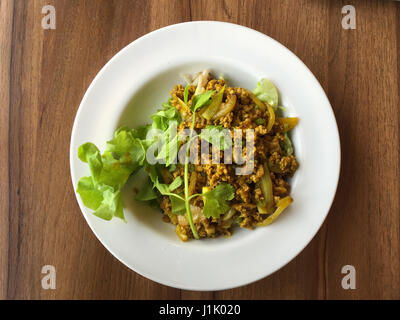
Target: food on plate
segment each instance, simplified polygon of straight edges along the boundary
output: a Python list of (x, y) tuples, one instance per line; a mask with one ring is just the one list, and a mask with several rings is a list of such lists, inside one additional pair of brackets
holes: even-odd
[(78, 157), (89, 165), (91, 176), (84, 177), (79, 180), (77, 190), (85, 206), (93, 210), (95, 215), (108, 221), (115, 217), (125, 220), (122, 199), (122, 189), (130, 177), (140, 170), (146, 170), (148, 177), (146, 183), (132, 196), (139, 200), (161, 208), (164, 221), (174, 224), (176, 233), (181, 240), (208, 238), (213, 238), (221, 235), (230, 236), (235, 225), (251, 229), (271, 224), (291, 203), (289, 177), (293, 176), (299, 165), (294, 154), (294, 149), (289, 135), (291, 130), (296, 127), (299, 119), (295, 117), (284, 117), (277, 90), (271, 81), (263, 78), (253, 91), (240, 87), (230, 87), (223, 78), (215, 78), (207, 69), (193, 76), (186, 76), (187, 85), (177, 84), (170, 91), (171, 96), (151, 118), (152, 122), (138, 128), (119, 127), (102, 155), (93, 143), (82, 144), (78, 151)]

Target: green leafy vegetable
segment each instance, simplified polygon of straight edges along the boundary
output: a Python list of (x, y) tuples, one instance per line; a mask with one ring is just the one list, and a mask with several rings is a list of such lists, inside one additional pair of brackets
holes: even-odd
[(83, 162), (88, 163), (91, 172), (94, 179), (97, 180), (101, 173), (103, 166), (101, 157), (100, 152), (96, 146), (94, 144), (90, 143), (86, 143), (82, 145), (81, 145), (79, 149), (78, 150), (78, 155), (79, 159)]
[(197, 95), (193, 97), (191, 108), (192, 112), (196, 112), (199, 109), (203, 107), (209, 103), (212, 96), (215, 92), (216, 91), (207, 91), (205, 92)]
[(157, 199), (157, 195), (154, 189), (154, 186), (150, 179), (149, 178), (134, 199), (142, 201), (148, 201), (152, 200)]
[(96, 210), (101, 204), (103, 200), (103, 195), (101, 191), (96, 188), (95, 189), (94, 183), (92, 177), (82, 177), (78, 182), (77, 192), (81, 195), (81, 198), (85, 206), (93, 210)]
[(184, 215), (186, 212), (186, 206), (185, 201), (183, 198), (181, 199), (177, 197), (170, 196), (171, 205), (171, 209), (172, 213), (179, 215)]
[(102, 190), (103, 200), (99, 207), (95, 210), (93, 214), (105, 220), (110, 220), (114, 217), (118, 217), (126, 222), (123, 211), (123, 207), (121, 190), (116, 191), (112, 188), (108, 186), (103, 185), (100, 189)]
[(256, 88), (253, 92), (259, 99), (263, 101), (268, 103), (270, 106), (276, 110), (278, 106), (279, 95), (277, 90), (273, 83), (269, 80), (263, 78), (260, 82), (259, 81)]
[(161, 183), (158, 174), (156, 166), (150, 166), (148, 169), (149, 176), (155, 188), (163, 195), (169, 195), (181, 198), (183, 199), (183, 198), (172, 192), (177, 188), (182, 185), (182, 179), (181, 177), (177, 177), (171, 184), (167, 184)]
[(86, 143), (80, 146), (78, 150), (78, 158), (89, 165), (91, 176), (81, 178), (78, 183), (77, 191), (80, 195), (83, 202), (88, 208), (95, 210), (93, 214), (108, 221), (114, 217), (124, 219), (121, 191), (130, 175), (144, 163), (146, 150), (145, 144), (137, 137), (144, 132), (123, 127), (116, 131), (113, 140), (107, 142), (107, 148), (102, 156), (99, 150), (93, 143)]
[(178, 188), (182, 185), (182, 181), (183, 182), (181, 177), (179, 176), (175, 178), (173, 182), (169, 185), (169, 189), (171, 192)]
[(144, 125), (134, 129), (132, 129), (126, 126), (119, 127), (116, 131), (114, 135), (114, 137), (118, 135), (121, 131), (129, 131), (131, 132), (133, 137), (141, 140), (145, 140), (148, 131), (151, 127), (151, 125)]
[(135, 131), (128, 129), (121, 129), (116, 132), (113, 140), (107, 142), (107, 151), (112, 153), (115, 158), (119, 159), (125, 156), (129, 156), (133, 164), (136, 164), (137, 167), (142, 166), (145, 159), (145, 152), (146, 154), (145, 146), (139, 138), (135, 138)]
[(162, 141), (162, 146), (156, 158), (160, 160), (164, 160), (167, 167), (171, 165), (175, 160), (178, 154), (180, 143), (179, 137), (176, 130), (177, 126), (176, 127), (176, 122), (170, 122), (169, 127), (160, 138)]
[(77, 191), (80, 195), (83, 202), (86, 206), (94, 211), (94, 215), (106, 220), (111, 220), (114, 216), (120, 218), (125, 221), (122, 204), (121, 189), (127, 180), (132, 171), (135, 166), (130, 162), (123, 162), (111, 158), (108, 152), (102, 158), (97, 148), (92, 144), (87, 143), (79, 148), (78, 154), (80, 159), (88, 163), (92, 176), (88, 177), (83, 177), (78, 181)]
[(152, 126), (152, 128), (157, 129), (161, 129), (159, 130), (165, 131), (169, 128), (170, 122), (171, 121), (176, 120), (179, 124), (181, 121), (181, 117), (179, 113), (169, 102), (163, 104), (163, 109), (158, 111), (150, 117), (153, 121)]
[(235, 194), (235, 190), (230, 184), (226, 183), (222, 183), (213, 189), (202, 194), (204, 203), (203, 213), (206, 217), (210, 217), (219, 218), (219, 216), (229, 210), (229, 206), (228, 201), (232, 200)]
[(163, 109), (158, 111), (150, 117), (153, 121), (152, 126), (153, 129), (158, 129), (163, 131), (162, 135), (158, 136), (157, 141), (151, 143), (161, 143), (161, 148), (155, 159), (161, 160), (165, 160), (166, 167), (172, 164), (176, 158), (178, 151), (180, 142), (178, 136), (176, 133), (177, 124), (178, 126), (182, 120), (179, 112), (170, 104), (170, 100), (169, 102), (163, 104)]
[(94, 144), (90, 143), (86, 143), (78, 149), (78, 155), (81, 160), (88, 163), (92, 176), (93, 180), (95, 184), (104, 184), (117, 189), (124, 185), (129, 176), (137, 166), (137, 163), (133, 162), (129, 154), (130, 153), (116, 160), (108, 150), (101, 157), (100, 152)]

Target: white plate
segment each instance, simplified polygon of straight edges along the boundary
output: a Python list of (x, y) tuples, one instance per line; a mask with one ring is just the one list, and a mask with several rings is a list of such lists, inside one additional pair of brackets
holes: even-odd
[(179, 74), (196, 72), (208, 67), (218, 76), (221, 72), (231, 85), (253, 89), (262, 76), (272, 80), (279, 89), (283, 106), (287, 108), (289, 116), (299, 116), (300, 122), (293, 132), (293, 142), (300, 167), (291, 182), (293, 203), (276, 222), (267, 227), (254, 230), (238, 229), (230, 239), (222, 238), (182, 243), (174, 233), (174, 226), (163, 222), (159, 212), (133, 200), (131, 185), (124, 192), (126, 224), (117, 218), (108, 223), (92, 215), (90, 210), (84, 207), (78, 194), (77, 199), (84, 217), (99, 240), (112, 254), (131, 269), (148, 278), (163, 284), (178, 288), (194, 290), (220, 290), (244, 285), (270, 275), (293, 259), (312, 239), (322, 224), (330, 208), (337, 186), (340, 168), (340, 144), (337, 126), (329, 101), (317, 80), (305, 65), (291, 52), (278, 42), (259, 32), (237, 25), (219, 22), (203, 21), (185, 23), (169, 26), (150, 33), (133, 42), (113, 57), (93, 80), (82, 101), (76, 116), (71, 137), (70, 154), (71, 173), (74, 189), (80, 177), (90, 174), (88, 167), (77, 158), (77, 148), (88, 140), (104, 150), (106, 141), (112, 138), (114, 130), (121, 125), (138, 126), (149, 122), (148, 117), (168, 99), (170, 91), (174, 84), (183, 82)]

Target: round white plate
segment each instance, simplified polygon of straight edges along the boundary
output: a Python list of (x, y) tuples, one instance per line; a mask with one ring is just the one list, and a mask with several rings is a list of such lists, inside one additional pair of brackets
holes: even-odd
[(138, 126), (149, 122), (149, 117), (169, 96), (169, 92), (175, 84), (184, 82), (180, 75), (210, 68), (215, 75), (223, 74), (230, 85), (253, 89), (262, 77), (272, 80), (280, 91), (282, 105), (286, 107), (288, 116), (297, 116), (301, 119), (292, 136), (300, 167), (291, 182), (293, 203), (276, 222), (267, 227), (250, 230), (238, 228), (231, 238), (210, 239), (198, 241), (180, 242), (174, 231), (174, 226), (162, 221), (160, 212), (133, 200), (132, 186), (137, 182), (131, 180), (124, 192), (126, 224), (117, 218), (109, 222), (96, 218), (83, 204), (78, 194), (77, 199), (84, 217), (99, 240), (116, 258), (133, 270), (150, 279), (173, 287), (192, 290), (220, 290), (244, 285), (270, 275), (293, 259), (312, 239), (322, 224), (329, 210), (335, 194), (340, 170), (340, 145), (337, 125), (329, 102), (322, 88), (311, 72), (292, 52), (276, 41), (261, 33), (242, 26), (222, 22), (203, 21), (183, 23), (166, 27), (150, 33), (131, 43), (112, 58), (93, 80), (82, 101), (76, 116), (71, 137), (70, 152), (71, 175), (75, 191), (79, 178), (89, 174), (89, 167), (77, 158), (78, 147), (85, 142), (94, 142), (103, 152), (114, 131), (121, 125)]

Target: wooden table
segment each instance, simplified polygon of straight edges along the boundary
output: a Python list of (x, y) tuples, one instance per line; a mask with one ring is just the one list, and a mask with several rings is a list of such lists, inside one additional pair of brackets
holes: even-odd
[[(0, 177), (0, 298), (15, 299), (194, 299), (202, 298), (231, 299), (387, 299), (400, 298), (400, 207), (399, 95), (400, 91), (400, 2), (379, 0), (351, 1), (356, 10), (356, 30), (343, 30), (341, 9), (348, 1), (288, 0), (256, 1), (168, 0), (138, 1), (118, 0), (0, 0), (0, 146), (1, 154)], [(78, 207), (71, 182), (69, 168), (69, 143), (73, 121), (82, 96), (96, 74), (109, 59), (130, 42), (151, 31), (167, 25), (192, 20), (218, 20), (238, 23), (263, 32), (285, 45), (304, 61), (321, 83), (331, 101), (340, 131), (342, 147), (342, 170), (336, 198), (326, 222), (312, 241), (291, 263), (267, 278), (237, 289), (215, 292), (192, 292), (166, 287), (146, 279), (122, 265), (101, 245), (87, 225)], [(48, 3), (56, 8), (56, 30), (44, 30), (41, 25), (42, 7)], [(43, 265), (54, 265), (56, 269), (56, 290), (43, 290), (41, 284)], [(356, 270), (356, 290), (344, 290), (341, 285), (343, 265), (353, 265)]]

